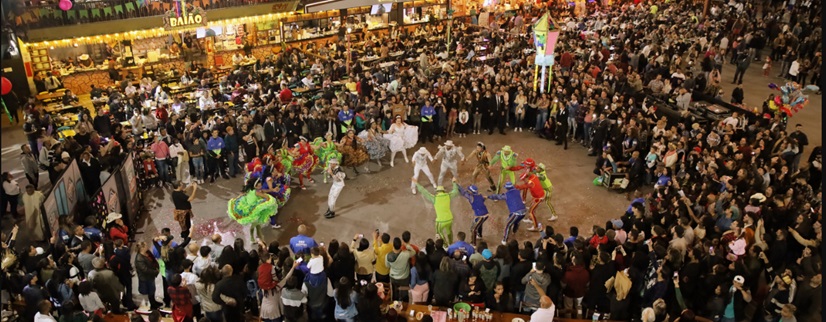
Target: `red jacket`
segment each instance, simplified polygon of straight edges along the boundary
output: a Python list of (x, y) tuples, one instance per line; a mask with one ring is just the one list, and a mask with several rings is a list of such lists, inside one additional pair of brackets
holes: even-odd
[(573, 298), (582, 298), (586, 293), (588, 284), (590, 281), (590, 276), (588, 271), (581, 265), (576, 265), (568, 268), (563, 277), (562, 282), (566, 285), (563, 294), (568, 297)]
[(537, 176), (533, 175), (527, 179), (526, 183), (520, 184), (515, 185), (515, 188), (522, 190), (529, 190), (532, 197), (537, 199), (545, 197), (545, 192)]
[(128, 227), (124, 226), (112, 226), (109, 230), (109, 235), (110, 239), (115, 240), (120, 239), (122, 240), (124, 245), (128, 245)]

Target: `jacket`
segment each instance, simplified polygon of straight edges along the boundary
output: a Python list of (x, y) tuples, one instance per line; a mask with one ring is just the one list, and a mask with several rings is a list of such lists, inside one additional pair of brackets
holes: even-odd
[(535, 280), (544, 291), (551, 282), (550, 277), (547, 273), (534, 271), (531, 271), (522, 278), (521, 282), (525, 285), (524, 302), (527, 307), (538, 308), (540, 300), (540, 295), (536, 288), (532, 285), (531, 280)]
[(526, 208), (521, 196), (520, 190), (516, 189), (511, 189), (502, 194), (488, 196), (488, 199), (497, 200), (506, 200), (507, 207), (510, 213), (520, 213), (524, 212)]
[(450, 193), (440, 192), (434, 195), (418, 184), (416, 186), (419, 192), (421, 192), (425, 199), (434, 204), (434, 207), (436, 211), (436, 222), (444, 222), (454, 220), (450, 206), (450, 200), (459, 194), (459, 187), (457, 183), (453, 183), (453, 188)]
[(488, 210), (485, 204), (485, 197), (480, 194), (473, 194), (468, 190), (460, 186), (459, 185), (459, 190), (463, 197), (467, 199), (470, 203), (473, 210), (475, 216), (484, 216), (489, 214)]
[(524, 183), (515, 185), (515, 188), (519, 190), (528, 190), (533, 198), (537, 199), (545, 197), (545, 191), (542, 185), (537, 176), (532, 176)]
[(157, 261), (153, 258), (149, 258), (146, 254), (137, 254), (135, 260), (135, 267), (137, 275), (139, 280), (150, 281), (154, 280), (159, 273), (159, 265)]
[(585, 295), (590, 278), (589, 272), (581, 265), (570, 266), (565, 273), (562, 283), (566, 284), (563, 293), (564, 295), (571, 298), (580, 298)]

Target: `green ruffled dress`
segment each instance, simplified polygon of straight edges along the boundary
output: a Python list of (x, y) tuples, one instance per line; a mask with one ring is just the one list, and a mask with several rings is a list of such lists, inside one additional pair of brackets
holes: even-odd
[(277, 213), (277, 207), (275, 198), (269, 195), (265, 198), (261, 198), (257, 195), (255, 190), (252, 190), (228, 201), (228, 214), (230, 218), (243, 225), (254, 224), (264, 224), (269, 222), (269, 218)]

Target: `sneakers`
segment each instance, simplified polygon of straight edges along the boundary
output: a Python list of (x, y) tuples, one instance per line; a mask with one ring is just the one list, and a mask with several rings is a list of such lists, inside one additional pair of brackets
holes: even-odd
[(533, 221), (531, 219), (526, 217), (527, 218), (523, 218), (522, 221), (523, 222), (529, 223)]
[(274, 229), (280, 229), (282, 226), (281, 225), (276, 223), (276, 224), (271, 225), (271, 228)]
[(414, 188), (412, 189), (411, 190), (414, 195), (418, 194), (417, 193), (417, 189)]
[(506, 246), (507, 245), (507, 241), (503, 240), (501, 241), (501, 245)]
[(538, 227), (531, 227), (526, 230), (532, 232), (538, 232), (542, 230)]
[(335, 212), (332, 211), (328, 209), (326, 213), (324, 215), (325, 218), (330, 219), (334, 217), (335, 217)]
[(551, 221), (556, 221), (558, 218), (558, 216), (554, 214), (555, 215), (551, 215), (553, 216), (547, 220)]

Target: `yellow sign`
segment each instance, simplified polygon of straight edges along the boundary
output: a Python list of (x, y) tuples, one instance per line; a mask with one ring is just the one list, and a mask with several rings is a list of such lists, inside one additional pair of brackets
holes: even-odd
[(172, 30), (190, 27), (207, 26), (207, 19), (205, 10), (199, 7), (196, 7), (190, 4), (186, 4), (175, 6), (164, 14), (164, 30)]

